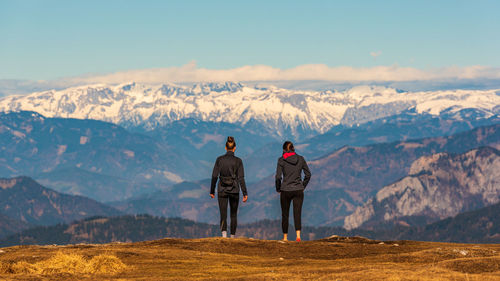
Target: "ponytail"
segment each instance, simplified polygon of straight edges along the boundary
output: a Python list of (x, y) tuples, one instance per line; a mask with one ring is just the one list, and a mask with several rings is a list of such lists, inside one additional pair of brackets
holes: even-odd
[(286, 152), (295, 152), (293, 144), (291, 141), (285, 141), (283, 145), (283, 151)]
[(229, 137), (228, 135), (227, 140), (225, 145), (227, 150), (233, 150), (236, 145), (236, 141), (235, 143), (234, 137), (230, 136)]

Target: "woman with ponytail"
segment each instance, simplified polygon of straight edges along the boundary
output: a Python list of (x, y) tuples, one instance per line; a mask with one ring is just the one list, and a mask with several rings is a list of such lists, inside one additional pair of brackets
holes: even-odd
[(243, 202), (246, 202), (248, 198), (246, 186), (244, 178), (244, 170), (242, 160), (234, 155), (236, 144), (233, 137), (229, 136), (225, 144), (226, 154), (223, 155), (217, 158), (213, 169), (210, 193), (210, 198), (215, 198), (215, 188), (218, 180), (217, 190), (219, 194), (217, 194), (220, 212), (220, 228), (222, 233), (222, 237), (227, 237), (227, 214), (228, 202), (230, 207), (230, 211), (231, 223), (230, 227), (231, 233), (231, 238), (235, 237), (237, 225), (237, 212), (239, 201), (239, 197), (240, 187), (243, 194)]
[[(291, 203), (293, 202), (294, 223), (296, 232), (296, 241), (300, 243), (301, 223), (301, 212), (304, 196), (304, 191), (311, 177), (311, 174), (305, 159), (301, 156), (295, 153), (293, 142), (287, 141), (283, 145), (283, 156), (278, 159), (275, 184), (277, 193), (280, 193), (280, 200), (282, 212), (282, 222), (283, 240), (288, 241), (288, 236), (289, 212)], [(304, 174), (304, 179), (302, 179), (302, 171)]]

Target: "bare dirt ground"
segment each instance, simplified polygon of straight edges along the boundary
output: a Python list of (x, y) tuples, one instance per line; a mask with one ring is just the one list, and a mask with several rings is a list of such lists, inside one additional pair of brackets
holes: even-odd
[[(207, 279), (218, 280), (500, 280), (500, 245), (436, 243), (408, 241), (376, 241), (358, 237), (332, 237), (332, 238), (298, 243), (238, 238), (234, 239), (213, 238), (203, 239), (165, 239), (153, 241), (133, 243), (116, 243), (100, 245), (37, 246), (18, 246), (0, 249), (0, 280), (203, 280)], [(86, 265), (79, 265), (81, 260)], [(122, 265), (115, 265), (116, 260)], [(69, 268), (80, 268), (75, 271)]]

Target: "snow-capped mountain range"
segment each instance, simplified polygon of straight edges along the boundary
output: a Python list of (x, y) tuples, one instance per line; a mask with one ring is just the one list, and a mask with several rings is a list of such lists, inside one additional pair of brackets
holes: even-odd
[(130, 83), (115, 86), (99, 84), (75, 87), (57, 91), (53, 90), (33, 93), (28, 95), (8, 96), (0, 99), (0, 111), (35, 111), (47, 117), (56, 117), (100, 120), (114, 123), (129, 128), (139, 128), (150, 130), (181, 119), (190, 118), (213, 122), (226, 122), (254, 128), (258, 131), (278, 137), (292, 136), (296, 139), (313, 134), (320, 134), (339, 124), (353, 125), (393, 115), (412, 108), (417, 112), (438, 115), (444, 112), (451, 113), (466, 108), (477, 109), (484, 118), (500, 113), (500, 90), (456, 90), (421, 92), (407, 92), (379, 86), (358, 86), (345, 91), (310, 91), (282, 89), (273, 86), (259, 87), (250, 87), (239, 83), (228, 82), (224, 83), (204, 83), (185, 86), (171, 84), (153, 85)]

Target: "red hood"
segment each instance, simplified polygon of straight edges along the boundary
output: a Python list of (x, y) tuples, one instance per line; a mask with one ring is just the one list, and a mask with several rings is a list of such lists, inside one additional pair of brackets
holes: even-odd
[(285, 159), (291, 156), (296, 155), (296, 153), (294, 152), (288, 152), (283, 154), (283, 158)]

